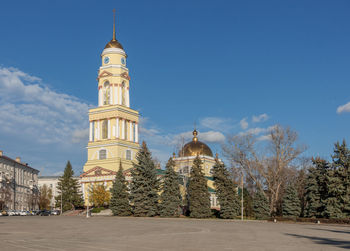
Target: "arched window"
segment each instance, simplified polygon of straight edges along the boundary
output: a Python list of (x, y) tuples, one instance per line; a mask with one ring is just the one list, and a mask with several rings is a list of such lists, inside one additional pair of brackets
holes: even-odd
[(105, 159), (106, 159), (107, 155), (107, 153), (105, 149), (103, 149), (99, 151), (99, 158), (100, 160)]
[(125, 92), (126, 86), (126, 85), (124, 81), (122, 83), (122, 105), (126, 106), (125, 105), (126, 103), (125, 100), (125, 94), (126, 90)]
[(106, 105), (110, 104), (110, 85), (108, 81), (106, 81), (105, 83), (104, 81), (103, 90), (103, 104)]
[(126, 150), (126, 158), (127, 160), (131, 160), (131, 150)]
[(107, 139), (108, 135), (108, 122), (107, 120), (103, 120), (102, 123), (102, 139)]

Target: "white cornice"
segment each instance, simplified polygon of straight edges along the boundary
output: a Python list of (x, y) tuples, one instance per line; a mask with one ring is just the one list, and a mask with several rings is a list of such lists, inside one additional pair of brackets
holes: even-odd
[[(89, 111), (89, 115), (97, 114), (111, 111), (121, 111), (132, 115), (136, 115), (137, 117), (138, 113), (138, 112), (133, 110), (134, 112), (124, 109), (120, 107), (112, 107), (114, 108), (100, 110), (96, 111)], [(131, 107), (130, 110), (132, 110)], [(95, 109), (97, 108), (92, 108)]]
[(137, 150), (138, 150), (141, 148), (139, 147), (132, 146), (128, 144), (125, 144), (117, 142), (116, 143), (104, 144), (93, 146), (89, 146), (85, 147), (88, 149), (93, 148), (98, 148), (112, 146), (122, 146)]
[(107, 48), (105, 49), (104, 49), (101, 55), (101, 57), (107, 54), (119, 54), (125, 56), (127, 56), (124, 50), (123, 50), (119, 48)]
[(121, 65), (114, 64), (110, 64), (110, 65), (101, 66), (100, 69), (100, 71), (103, 70), (110, 68), (120, 68), (126, 71), (129, 71), (128, 68), (125, 67)]

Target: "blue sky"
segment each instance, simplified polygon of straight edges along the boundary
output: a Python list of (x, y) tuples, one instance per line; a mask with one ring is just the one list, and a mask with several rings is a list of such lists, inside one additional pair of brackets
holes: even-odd
[(117, 8), (117, 38), (123, 45), (128, 55), (128, 65), (131, 77), (131, 106), (141, 112), (141, 138), (147, 141), (155, 157), (163, 161), (169, 157), (182, 136), (189, 141), (195, 120), (200, 133), (199, 138), (209, 144), (214, 152), (221, 152), (220, 145), (227, 136), (248, 131), (255, 132), (259, 137), (264, 135), (269, 127), (278, 124), (289, 126), (299, 133), (299, 142), (308, 146), (307, 155), (329, 158), (333, 148), (333, 143), (344, 138), (349, 141), (350, 103), (350, 28), (350, 1), (219, 1), (12, 1), (2, 2), (0, 10), (0, 148), (9, 157), (21, 156), (23, 161), (40, 170), (43, 175), (61, 173), (68, 158), (78, 174), (81, 170), (86, 158), (87, 129), (88, 123), (87, 109), (97, 105), (97, 71), (100, 64), (100, 54), (112, 35), (112, 9)]

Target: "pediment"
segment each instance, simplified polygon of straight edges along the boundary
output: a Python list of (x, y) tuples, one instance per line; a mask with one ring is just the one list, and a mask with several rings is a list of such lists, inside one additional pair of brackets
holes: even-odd
[(113, 74), (107, 71), (102, 71), (101, 74), (100, 73), (97, 79), (99, 79), (105, 77), (113, 76)]
[(91, 177), (108, 176), (112, 176), (116, 175), (116, 172), (110, 170), (97, 166), (80, 175), (80, 177)]
[(128, 80), (130, 80), (130, 77), (128, 73), (127, 72), (123, 72), (120, 76)]

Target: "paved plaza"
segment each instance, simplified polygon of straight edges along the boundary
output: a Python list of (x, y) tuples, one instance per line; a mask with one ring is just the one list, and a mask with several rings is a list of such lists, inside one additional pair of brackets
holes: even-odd
[(280, 250), (284, 251), (291, 250), (335, 250), (350, 249), (350, 227), (339, 225), (296, 224), (288, 223), (256, 222), (252, 221), (248, 222), (217, 220), (142, 218), (95, 217), (89, 219), (82, 217), (56, 216), (44, 217), (35, 216), (31, 217), (0, 217), (0, 251), (15, 250), (152, 250), (243, 250)]

